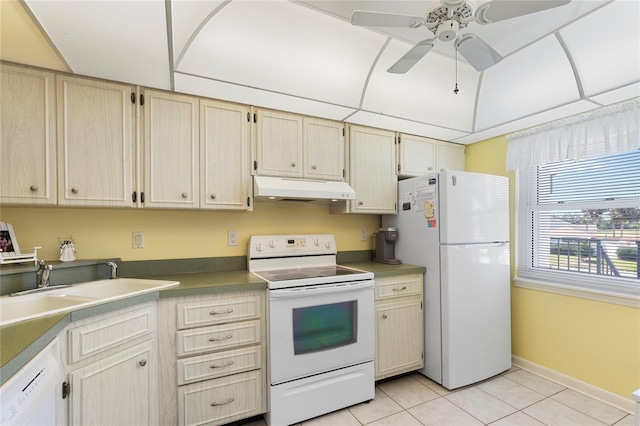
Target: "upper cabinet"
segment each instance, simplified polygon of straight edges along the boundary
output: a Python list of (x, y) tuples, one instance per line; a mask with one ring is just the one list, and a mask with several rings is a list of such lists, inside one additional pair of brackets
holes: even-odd
[(325, 180), (344, 180), (344, 124), (340, 122), (309, 117), (284, 112), (261, 109), (256, 109), (255, 118), (255, 137), (254, 172), (259, 175), (318, 179)]
[(143, 136), (144, 194), (143, 206), (153, 208), (198, 208), (200, 196), (199, 187), (199, 103), (196, 97), (145, 89), (142, 93), (141, 103)]
[(444, 170), (465, 170), (465, 146), (457, 144), (418, 136), (404, 134), (400, 134), (398, 148), (398, 176), (403, 178), (419, 176)]
[(200, 209), (251, 210), (252, 206), (250, 195), (251, 180), (248, 150), (249, 143), (250, 107), (244, 105), (200, 99), (200, 184), (201, 188)]
[[(333, 203), (331, 212), (363, 213), (382, 214), (396, 213), (396, 202), (397, 186), (395, 150), (395, 132), (359, 126), (351, 125), (349, 129), (349, 182), (356, 192), (356, 199), (343, 203)], [(341, 206), (347, 207), (341, 211)]]
[(421, 176), (435, 171), (436, 153), (436, 149), (437, 141), (433, 139), (417, 136), (404, 134), (400, 134), (398, 144), (398, 176), (403, 177), (410, 177)]
[(0, 155), (0, 204), (27, 204), (50, 205), (56, 204), (56, 137), (55, 74), (26, 68), (0, 64), (0, 128), (1, 132)]
[(278, 111), (256, 109), (255, 116), (255, 143), (254, 170), (259, 175), (290, 177), (303, 177), (303, 148), (302, 144), (303, 134), (302, 116)]
[(57, 80), (58, 185), (58, 205), (106, 206), (129, 207), (133, 206), (133, 167), (132, 156), (134, 139), (133, 134), (134, 105), (132, 100), (135, 90), (133, 86), (58, 75)]
[(466, 150), (464, 145), (461, 145), (447, 142), (439, 141), (437, 146), (436, 157), (436, 171), (449, 170), (454, 170), (461, 171), (465, 170), (465, 156)]
[(305, 159), (304, 164), (305, 168), (304, 177), (316, 179), (341, 181), (345, 178), (344, 161), (344, 124), (339, 122), (308, 117), (303, 117), (304, 157)]

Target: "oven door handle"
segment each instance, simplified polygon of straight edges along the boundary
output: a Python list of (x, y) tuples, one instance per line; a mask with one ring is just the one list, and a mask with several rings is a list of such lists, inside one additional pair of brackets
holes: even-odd
[(339, 283), (314, 286), (272, 290), (269, 291), (269, 299), (273, 300), (276, 299), (296, 298), (305, 297), (312, 297), (315, 295), (336, 294), (357, 291), (372, 288), (374, 287), (374, 281), (372, 280), (365, 281), (354, 283)]

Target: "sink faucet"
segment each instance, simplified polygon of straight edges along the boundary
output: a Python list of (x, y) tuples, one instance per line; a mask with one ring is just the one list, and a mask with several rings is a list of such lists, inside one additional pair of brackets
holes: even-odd
[(110, 262), (106, 262), (106, 266), (107, 265), (111, 267), (111, 275), (110, 279), (117, 279), (117, 265), (115, 262), (111, 261)]
[(50, 273), (52, 270), (52, 265), (45, 265), (44, 260), (40, 260), (38, 269), (36, 272), (36, 282), (38, 288), (44, 288), (49, 286), (50, 282)]

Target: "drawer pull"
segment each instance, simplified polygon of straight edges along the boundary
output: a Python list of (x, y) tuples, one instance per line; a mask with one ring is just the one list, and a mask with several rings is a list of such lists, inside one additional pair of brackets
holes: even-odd
[(404, 286), (400, 288), (393, 288), (392, 291), (403, 291), (407, 289), (407, 288), (408, 287)]
[(210, 365), (210, 367), (211, 369), (222, 368), (233, 365), (234, 363), (235, 362), (231, 360), (221, 365), (218, 365), (214, 364)]
[(385, 314), (383, 314), (382, 317), (383, 319), (387, 319), (387, 315)]
[(209, 338), (209, 341), (212, 342), (226, 340), (231, 339), (233, 336), (230, 334), (227, 335), (221, 338), (215, 338), (213, 337)]
[(232, 310), (231, 308), (224, 311), (213, 311), (209, 312), (209, 315), (215, 315), (228, 314), (233, 312), (233, 308)]
[(143, 367), (146, 366), (147, 362), (144, 358), (143, 360), (139, 361), (139, 365)]
[(210, 404), (212, 407), (226, 405), (234, 401), (234, 398), (232, 397), (227, 400), (228, 401), (222, 402), (213, 402)]
[(31, 184), (30, 189), (33, 192), (37, 192), (38, 190), (38, 186), (36, 185), (32, 185)]

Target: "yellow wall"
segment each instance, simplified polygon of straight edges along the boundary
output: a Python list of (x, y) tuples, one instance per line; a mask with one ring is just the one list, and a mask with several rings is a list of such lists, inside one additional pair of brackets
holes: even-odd
[[(380, 217), (376, 215), (329, 215), (328, 206), (301, 202), (256, 202), (253, 212), (170, 211), (156, 210), (132, 209), (31, 208), (1, 208), (0, 221), (11, 223), (22, 251), (26, 252), (29, 247), (42, 246), (40, 258), (54, 260), (58, 258), (57, 246), (58, 238), (63, 239), (72, 236), (76, 243), (78, 259), (119, 257), (128, 260), (237, 256), (246, 256), (248, 239), (252, 235), (302, 233), (331, 233), (336, 235), (336, 242), (339, 251), (374, 249), (372, 235), (380, 227)], [(132, 249), (132, 235), (134, 231), (144, 231), (145, 249)], [(236, 248), (227, 246), (227, 230), (239, 231), (239, 244)], [(366, 228), (370, 237), (367, 242), (360, 242), (360, 228)]]
[[(631, 398), (631, 393), (640, 387), (640, 309), (520, 288), (512, 287), (512, 351), (514, 355), (626, 398)], [(514, 189), (515, 181), (513, 173), (505, 173), (507, 141), (505, 137), (499, 137), (467, 146), (467, 170), (509, 176), (511, 189), (511, 240), (515, 242), (514, 235)], [(514, 265), (514, 244), (512, 243), (512, 265)]]

